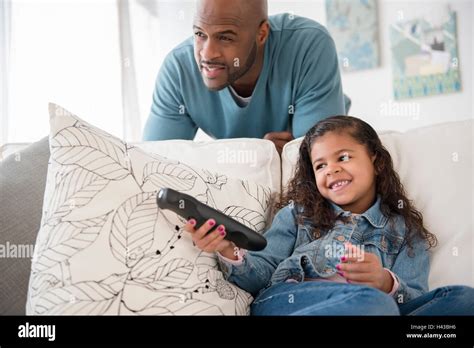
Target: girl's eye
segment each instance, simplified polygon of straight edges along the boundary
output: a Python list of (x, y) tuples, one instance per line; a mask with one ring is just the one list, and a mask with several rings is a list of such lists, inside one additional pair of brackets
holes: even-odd
[(347, 154), (345, 154), (339, 157), (341, 158), (338, 158), (342, 161), (348, 161), (350, 158), (351, 157)]
[(326, 164), (320, 164), (316, 166), (316, 170), (322, 169), (325, 165)]

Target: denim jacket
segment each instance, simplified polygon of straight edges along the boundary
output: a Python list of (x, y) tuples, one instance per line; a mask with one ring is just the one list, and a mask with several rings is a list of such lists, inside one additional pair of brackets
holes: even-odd
[[(312, 236), (311, 222), (305, 219), (303, 224), (297, 223), (296, 214), (302, 211), (294, 203), (283, 208), (277, 213), (271, 226), (264, 235), (268, 241), (265, 250), (254, 252), (246, 252), (240, 264), (230, 263), (219, 257), (219, 264), (226, 279), (232, 282), (255, 296), (260, 291), (280, 282), (286, 281), (290, 278), (300, 282), (307, 278), (325, 278), (333, 276), (336, 272), (336, 267), (344, 251), (344, 243), (348, 242), (361, 247), (364, 251), (377, 254), (384, 268), (391, 269), (400, 285), (393, 295), (397, 303), (404, 303), (417, 297), (428, 291), (429, 258), (426, 241), (417, 238), (412, 241), (412, 249), (410, 253), (404, 237), (406, 228), (403, 217), (399, 216), (389, 219), (383, 215), (380, 209), (380, 195), (374, 204), (363, 214), (357, 215), (344, 210), (331, 202), (338, 218), (334, 227), (320, 238), (316, 239)], [(341, 216), (349, 217), (350, 223), (342, 223)]]

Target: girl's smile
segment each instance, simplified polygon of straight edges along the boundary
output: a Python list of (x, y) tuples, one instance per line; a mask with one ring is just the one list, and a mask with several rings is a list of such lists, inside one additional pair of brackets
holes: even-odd
[(334, 192), (337, 192), (342, 190), (348, 186), (352, 181), (353, 180), (342, 180), (338, 179), (340, 180), (335, 180), (331, 183), (330, 183), (328, 187)]

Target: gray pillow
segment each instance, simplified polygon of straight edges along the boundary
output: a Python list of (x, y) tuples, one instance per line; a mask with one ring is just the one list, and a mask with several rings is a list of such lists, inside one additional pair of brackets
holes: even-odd
[(43, 201), (49, 157), (49, 141), (46, 137), (15, 154), (11, 154), (0, 163), (0, 309), (0, 315), (24, 315), (31, 263), (32, 250), (40, 227)]

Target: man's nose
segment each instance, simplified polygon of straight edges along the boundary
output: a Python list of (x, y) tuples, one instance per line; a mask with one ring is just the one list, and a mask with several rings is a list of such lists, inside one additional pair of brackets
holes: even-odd
[(220, 53), (217, 45), (214, 40), (210, 39), (208, 39), (203, 45), (200, 53), (202, 61), (212, 62), (212, 61), (217, 59), (220, 57)]

